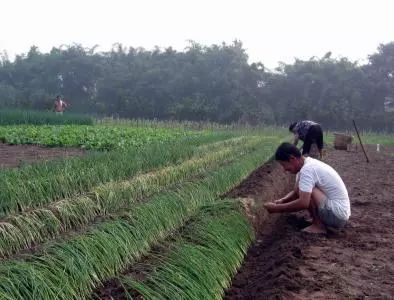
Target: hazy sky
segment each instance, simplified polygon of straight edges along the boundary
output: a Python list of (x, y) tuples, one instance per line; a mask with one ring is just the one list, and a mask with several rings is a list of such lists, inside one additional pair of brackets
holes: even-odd
[(270, 68), (276, 67), (278, 61), (293, 62), (294, 57), (305, 59), (315, 56), (321, 57), (328, 51), (332, 51), (334, 57), (345, 56), (353, 60), (362, 60), (375, 51), (379, 44), (394, 41), (393, 0), (237, 0), (77, 0), (0, 0), (0, 51), (7, 50), (10, 56), (27, 52), (32, 44), (37, 45), (42, 52), (50, 51), (51, 47), (65, 44), (80, 43), (88, 48), (98, 43), (98, 51), (107, 51), (114, 43), (119, 42), (126, 46), (143, 47), (149, 50), (155, 46), (164, 47), (172, 46), (178, 50), (182, 50), (188, 45), (187, 40), (193, 40), (204, 45), (219, 44), (223, 41), (230, 43), (235, 39), (242, 40), (251, 62), (260, 61)]

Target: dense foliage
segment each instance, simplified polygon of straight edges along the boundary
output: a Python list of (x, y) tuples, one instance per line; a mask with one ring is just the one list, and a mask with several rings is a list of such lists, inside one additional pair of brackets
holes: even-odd
[(75, 114), (56, 115), (52, 112), (47, 112), (28, 110), (6, 109), (2, 109), (0, 112), (0, 125), (12, 125), (23, 124), (46, 125), (50, 124), (55, 125), (73, 124), (86, 125), (93, 125), (93, 118), (85, 115)]
[(330, 52), (321, 58), (313, 57), (307, 61), (296, 59), (293, 64), (280, 64), (276, 70), (267, 70), (262, 63), (248, 63), (248, 56), (240, 41), (229, 44), (203, 46), (193, 42), (181, 53), (171, 48), (163, 50), (158, 48), (149, 51), (142, 48), (125, 48), (118, 44), (110, 52), (96, 52), (96, 48), (86, 49), (79, 45), (55, 48), (48, 53), (41, 53), (34, 45), (27, 54), (19, 55), (11, 62), (4, 52), (0, 62), (0, 107), (12, 107), (48, 110), (53, 106), (54, 97), (58, 94), (63, 94), (70, 105), (69, 110), (75, 112), (87, 112), (102, 115), (112, 115), (124, 118), (148, 118), (219, 122), (224, 123), (237, 122), (253, 124), (285, 124), (296, 119), (307, 118), (318, 120), (327, 128), (349, 127), (355, 118), (363, 129), (394, 130), (394, 43), (380, 45), (377, 52), (369, 56), (367, 64), (363, 65), (344, 58), (332, 58)]
[(10, 144), (33, 144), (49, 146), (76, 147), (80, 147), (85, 149), (106, 150), (121, 149), (126, 150), (156, 142), (162, 143), (175, 140), (182, 137), (192, 137), (206, 134), (202, 131), (190, 131), (179, 129), (153, 128), (118, 126), (107, 126), (103, 125), (99, 126), (77, 125), (44, 125), (40, 126), (32, 125), (16, 125), (14, 126), (4, 126), (0, 127), (0, 141)]

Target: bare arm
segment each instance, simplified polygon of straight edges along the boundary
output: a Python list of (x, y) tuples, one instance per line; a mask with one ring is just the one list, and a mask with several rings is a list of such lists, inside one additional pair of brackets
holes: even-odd
[(287, 203), (292, 201), (298, 198), (299, 196), (298, 192), (298, 188), (295, 188), (293, 191), (289, 192), (286, 196), (274, 201), (274, 203), (279, 204)]
[(286, 195), (286, 196), (274, 201), (274, 203), (279, 204), (287, 203), (292, 201), (298, 198), (299, 196), (299, 190), (298, 186), (299, 182), (299, 177), (297, 176), (295, 184), (294, 189)]
[(270, 214), (271, 213), (279, 213), (290, 212), (294, 212), (307, 209), (309, 206), (311, 197), (311, 193), (304, 192), (300, 191), (299, 194), (299, 198), (295, 200), (290, 202), (277, 204), (272, 202), (264, 204), (264, 206)]

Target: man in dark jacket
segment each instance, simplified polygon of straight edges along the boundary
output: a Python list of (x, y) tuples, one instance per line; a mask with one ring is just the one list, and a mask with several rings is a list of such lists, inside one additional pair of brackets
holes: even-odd
[(316, 144), (321, 158), (322, 158), (323, 140), (323, 132), (320, 124), (309, 120), (304, 120), (302, 121), (291, 123), (288, 130), (294, 134), (294, 145), (296, 146), (299, 140), (303, 140), (302, 155), (309, 155), (311, 147), (314, 142)]

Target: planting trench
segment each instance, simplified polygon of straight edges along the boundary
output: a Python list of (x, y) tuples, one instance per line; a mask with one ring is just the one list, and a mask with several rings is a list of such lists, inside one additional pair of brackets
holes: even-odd
[[(385, 147), (376, 153), (376, 146), (366, 146), (371, 163), (367, 163), (360, 149), (356, 152), (329, 150), (324, 160), (336, 169), (343, 179), (348, 189), (352, 207), (352, 217), (344, 229), (324, 235), (313, 235), (304, 233), (300, 230), (307, 225), (305, 213), (297, 213), (268, 216), (261, 214), (258, 224), (259, 231), (255, 243), (249, 250), (241, 268), (232, 281), (232, 285), (226, 292), (225, 299), (362, 299), (366, 298), (381, 299), (391, 299), (394, 294), (394, 210), (394, 147)], [(280, 189), (269, 188), (270, 182), (286, 182), (275, 167), (272, 171), (267, 171), (263, 168), (253, 174), (240, 186), (231, 193), (235, 196), (259, 199), (263, 194), (265, 199), (272, 199), (284, 195)], [(274, 197), (267, 196), (267, 192)]]

